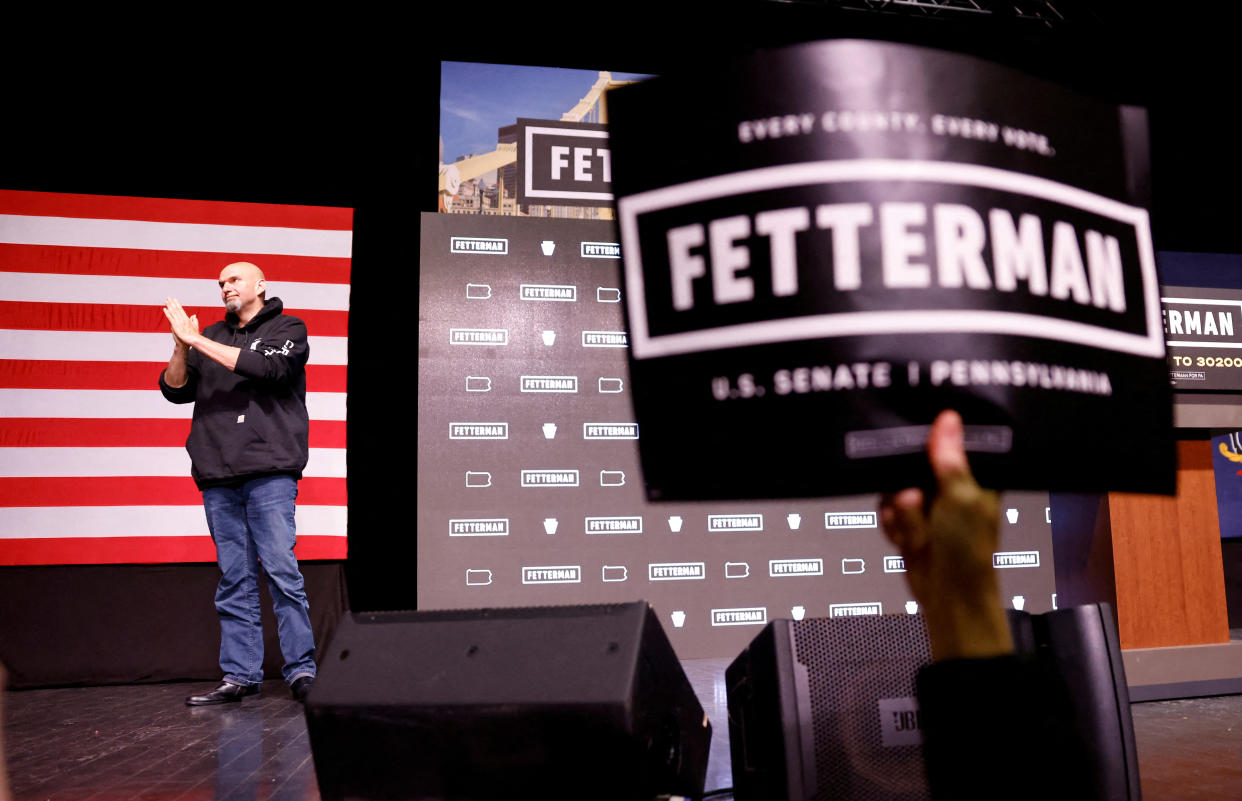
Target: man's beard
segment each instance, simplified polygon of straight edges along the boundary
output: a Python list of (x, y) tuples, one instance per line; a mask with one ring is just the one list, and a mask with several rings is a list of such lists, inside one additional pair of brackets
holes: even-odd
[(225, 307), (228, 312), (235, 314), (239, 313), (242, 306), (240, 299), (236, 298), (231, 298), (225, 302)]

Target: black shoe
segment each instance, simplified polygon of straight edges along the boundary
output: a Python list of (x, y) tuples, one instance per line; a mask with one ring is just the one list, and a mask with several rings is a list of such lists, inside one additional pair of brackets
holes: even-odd
[(304, 702), (314, 683), (314, 677), (304, 675), (294, 680), (290, 686), (291, 693), (294, 699), (300, 702)]
[(240, 702), (244, 696), (255, 695), (260, 692), (259, 684), (245, 685), (232, 684), (226, 681), (212, 691), (204, 694), (187, 697), (185, 704), (191, 706), (213, 705), (234, 702)]

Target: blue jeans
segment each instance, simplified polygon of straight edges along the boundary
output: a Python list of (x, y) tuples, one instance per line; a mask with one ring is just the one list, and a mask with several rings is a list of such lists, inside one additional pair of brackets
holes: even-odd
[(293, 550), (296, 539), (294, 517), (297, 482), (291, 475), (277, 475), (253, 479), (236, 488), (220, 487), (203, 490), (205, 513), (222, 574), (214, 599), (221, 626), (220, 664), (226, 681), (239, 685), (257, 684), (263, 680), (263, 640), (258, 583), (260, 567), (268, 579), (284, 663), (283, 674), (286, 682), (316, 674), (315, 650), (304, 584)]

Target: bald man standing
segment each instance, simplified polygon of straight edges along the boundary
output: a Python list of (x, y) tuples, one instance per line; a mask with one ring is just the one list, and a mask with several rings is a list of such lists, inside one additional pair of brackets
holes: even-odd
[(304, 700), (316, 677), (315, 650), (304, 584), (294, 553), (297, 483), (308, 460), (308, 416), (305, 403), (305, 367), (309, 353), (305, 323), (284, 313), (280, 298), (266, 299), (266, 280), (258, 265), (240, 261), (225, 266), (218, 281), (227, 316), (200, 332), (197, 317), (188, 315), (176, 299), (168, 298), (163, 310), (175, 341), (174, 352), (158, 383), (170, 402), (195, 404), (187, 449), (192, 461), (192, 475), (201, 493), (222, 576), (214, 598), (221, 626), (220, 664), (224, 681), (212, 691), (185, 699), (192, 706), (239, 702), (244, 696), (258, 694), (263, 677), (263, 642), (258, 585), (260, 569), (266, 575), (271, 592), (284, 664), (283, 675), (295, 699)]

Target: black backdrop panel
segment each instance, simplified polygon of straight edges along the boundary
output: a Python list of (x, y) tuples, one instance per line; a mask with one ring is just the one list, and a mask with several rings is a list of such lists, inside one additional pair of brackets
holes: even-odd
[[(181, 679), (217, 680), (222, 676), (218, 663), (219, 625), (212, 600), (220, 572), (215, 565), (181, 565), (120, 565), (57, 567), (7, 567), (0, 570), (0, 658), (7, 668), (11, 688), (64, 685), (158, 682)], [(303, 562), (301, 566), (310, 603), (310, 616), (317, 647), (322, 652), (346, 606), (341, 563), (335, 562)], [(265, 650), (264, 671), (267, 678), (279, 678), (282, 661), (266, 582), (261, 582)]]

